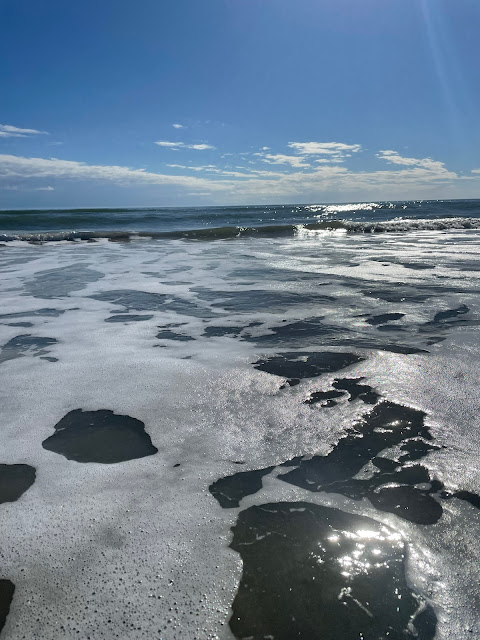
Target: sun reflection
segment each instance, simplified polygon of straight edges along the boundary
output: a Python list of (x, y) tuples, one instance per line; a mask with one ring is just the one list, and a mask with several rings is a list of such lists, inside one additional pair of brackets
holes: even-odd
[[(382, 562), (381, 557), (388, 553), (392, 546), (403, 547), (403, 542), (400, 534), (382, 525), (378, 530), (368, 529), (361, 529), (354, 531), (342, 531), (334, 530), (331, 535), (326, 538), (328, 542), (337, 546), (344, 552), (336, 560), (341, 569), (340, 574), (349, 579), (361, 574), (366, 574), (373, 569), (379, 569), (383, 567), (388, 567), (388, 558)], [(317, 562), (322, 563), (319, 558)], [(322, 548), (323, 553), (326, 550)]]

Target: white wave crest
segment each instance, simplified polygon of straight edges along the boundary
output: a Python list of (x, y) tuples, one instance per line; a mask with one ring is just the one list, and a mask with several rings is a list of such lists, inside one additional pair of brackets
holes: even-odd
[(350, 232), (370, 233), (387, 232), (405, 232), (419, 230), (429, 230), (436, 231), (440, 230), (467, 229), (480, 229), (480, 218), (464, 218), (456, 217), (454, 218), (430, 219), (404, 219), (398, 218), (390, 221), (374, 222), (363, 222), (343, 221), (345, 228)]

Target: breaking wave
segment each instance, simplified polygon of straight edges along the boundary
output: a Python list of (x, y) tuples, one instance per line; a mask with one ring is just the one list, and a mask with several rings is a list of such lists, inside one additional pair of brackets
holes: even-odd
[(94, 241), (102, 239), (120, 242), (127, 242), (136, 238), (204, 240), (231, 239), (242, 237), (267, 236), (288, 236), (301, 235), (307, 233), (341, 231), (351, 234), (356, 233), (406, 233), (416, 231), (432, 231), (471, 230), (480, 229), (480, 218), (466, 218), (456, 217), (439, 219), (396, 219), (389, 221), (367, 222), (360, 222), (341, 220), (325, 221), (314, 223), (255, 226), (248, 227), (232, 226), (199, 229), (168, 231), (146, 231), (134, 232), (129, 230), (121, 231), (70, 231), (9, 234), (0, 234), (0, 242), (25, 241), (31, 243), (37, 243), (61, 241)]

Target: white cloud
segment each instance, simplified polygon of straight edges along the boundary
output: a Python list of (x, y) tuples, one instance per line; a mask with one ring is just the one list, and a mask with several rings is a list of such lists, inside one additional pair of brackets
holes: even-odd
[(270, 164), (288, 164), (293, 167), (298, 168), (304, 167), (307, 168), (311, 166), (301, 157), (281, 154), (275, 154), (255, 153), (254, 155), (262, 157), (263, 161)]
[(192, 166), (176, 164), (167, 164), (168, 167), (175, 168), (185, 169), (187, 170), (202, 171), (206, 170), (209, 171), (216, 170), (216, 166), (214, 165)]
[(304, 155), (326, 155), (345, 156), (345, 152), (358, 153), (362, 148), (360, 144), (349, 144), (334, 142), (307, 142), (303, 143), (295, 142), (289, 142), (288, 146), (298, 153)]
[(382, 150), (375, 155), (380, 159), (385, 160), (391, 164), (413, 167), (419, 167), (425, 169), (433, 174), (453, 176), (453, 174), (446, 169), (444, 163), (427, 158), (420, 159), (400, 156), (398, 152), (391, 150)]
[(323, 158), (315, 159), (314, 162), (320, 164), (325, 164), (338, 163), (343, 162), (343, 158), (334, 156), (330, 156), (327, 158)]
[(40, 187), (30, 187), (27, 185), (2, 185), (0, 181), (0, 190), (15, 191), (47, 191), (47, 192), (56, 190), (52, 186)]
[(32, 129), (21, 128), (10, 125), (4, 125), (0, 124), (0, 137), (26, 137), (32, 135), (48, 135), (48, 132)]
[(163, 141), (156, 141), (155, 144), (162, 147), (175, 148), (179, 148), (183, 146), (185, 145), (183, 143), (179, 143)]
[(468, 184), (472, 193), (480, 182), (480, 169), (474, 169), (471, 176), (461, 176), (447, 169), (443, 163), (429, 159), (402, 158), (396, 151), (383, 151), (378, 155), (394, 166), (377, 171), (351, 171), (345, 165), (321, 163), (305, 167), (289, 164), (292, 157), (302, 163), (306, 162), (304, 156), (287, 156), (287, 161), (272, 154), (273, 161), (265, 158), (265, 154), (260, 154), (261, 159), (272, 165), (286, 165), (278, 171), (262, 171), (255, 167), (241, 171), (211, 165), (193, 166), (178, 164), (169, 166), (178, 170), (176, 176), (121, 166), (91, 165), (80, 162), (50, 158), (31, 158), (0, 154), (0, 183), (4, 189), (19, 190), (40, 188), (47, 190), (52, 179), (59, 180), (94, 181), (126, 186), (155, 185), (174, 188), (181, 194), (196, 193), (211, 193), (211, 201), (221, 203), (299, 201), (332, 199), (347, 201), (361, 198), (376, 199), (398, 199), (424, 197), (448, 197), (452, 194), (462, 197)]
[[(191, 166), (175, 164), (167, 164), (168, 167), (174, 168), (178, 168), (186, 170), (199, 171), (204, 171), (216, 174), (219, 176), (231, 177), (244, 178), (248, 178), (252, 177), (252, 173), (247, 173), (241, 172), (222, 169), (219, 168), (214, 165), (195, 166)], [(282, 175), (281, 173), (276, 175)]]
[(205, 144), (193, 144), (189, 145), (185, 145), (186, 147), (187, 148), (197, 150), (211, 150), (215, 149), (215, 147), (211, 145)]
[[(76, 161), (62, 160), (54, 158), (30, 158), (12, 155), (0, 154), (0, 181), (12, 183), (33, 179), (39, 179), (58, 178), (80, 180), (99, 180), (113, 182), (121, 185), (136, 184), (170, 185), (198, 189), (207, 188), (211, 190), (216, 188), (216, 184), (204, 178), (179, 175), (169, 175), (151, 172), (141, 169), (132, 169), (127, 167), (103, 165), (91, 165)], [(220, 184), (217, 188), (224, 188)]]
[(178, 123), (174, 123), (173, 125), (172, 123), (172, 127), (176, 129), (181, 129), (185, 128), (184, 125)]
[(216, 147), (203, 143), (199, 144), (186, 144), (182, 142), (157, 141), (156, 141), (155, 144), (159, 146), (169, 148), (173, 150), (183, 149), (202, 150), (212, 150)]

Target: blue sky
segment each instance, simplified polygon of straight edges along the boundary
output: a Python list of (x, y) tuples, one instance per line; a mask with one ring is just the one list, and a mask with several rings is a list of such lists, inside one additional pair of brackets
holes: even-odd
[(478, 35), (480, 8), (479, 0), (135, 0), (21, 0), (0, 0), (0, 207), (165, 206), (266, 203), (301, 203), (383, 199), (480, 197), (480, 42)]

